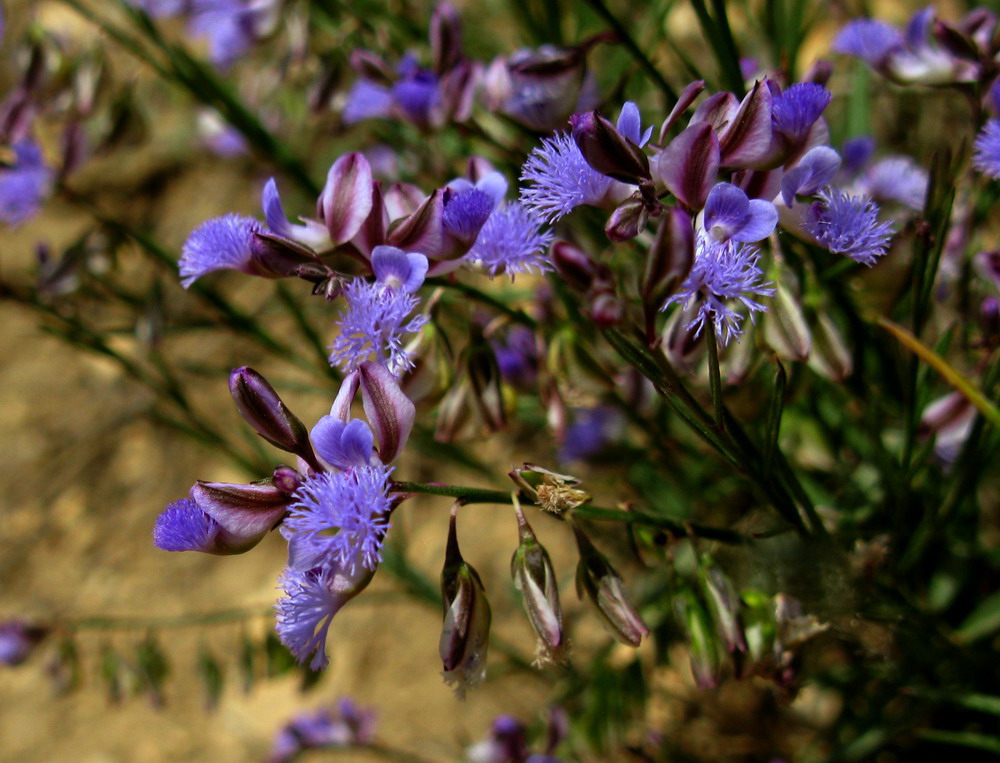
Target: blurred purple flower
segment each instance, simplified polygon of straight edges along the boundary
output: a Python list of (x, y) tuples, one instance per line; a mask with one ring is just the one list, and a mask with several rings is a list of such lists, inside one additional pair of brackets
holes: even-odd
[(0, 664), (14, 667), (24, 662), (47, 633), (45, 628), (30, 625), (20, 620), (0, 621)]
[(976, 138), (974, 146), (973, 166), (982, 173), (994, 179), (1000, 179), (1000, 119), (990, 119)]
[(0, 167), (0, 220), (11, 226), (15, 226), (29, 219), (37, 214), (51, 190), (54, 172), (44, 164), (41, 149), (36, 142), (30, 139), (24, 139), (14, 144), (15, 162), (11, 167)]
[(539, 361), (538, 349), (534, 335), (529, 329), (523, 326), (514, 326), (507, 333), (503, 340), (490, 339), (502, 377), (514, 386), (527, 389), (534, 385), (537, 378)]
[(879, 206), (866, 196), (853, 196), (841, 190), (829, 188), (818, 193), (819, 200), (811, 205), (805, 216), (803, 223), (806, 230), (823, 246), (833, 253), (842, 254), (870, 267), (886, 253), (893, 231), (890, 222), (878, 222)]
[(334, 709), (325, 708), (297, 715), (277, 733), (269, 759), (270, 763), (287, 763), (301, 752), (309, 749), (358, 747), (368, 745), (374, 740), (375, 714), (373, 710), (359, 707), (350, 698), (341, 698)]
[(590, 459), (599, 455), (622, 436), (624, 423), (621, 413), (617, 410), (608, 406), (598, 406), (590, 409), (580, 409), (576, 411), (571, 425), (567, 428), (559, 454), (559, 461), (566, 462)]
[(877, 19), (854, 19), (844, 26), (834, 39), (832, 49), (836, 52), (860, 58), (873, 67), (878, 67), (891, 53), (900, 49), (904, 41), (902, 33), (897, 29)]

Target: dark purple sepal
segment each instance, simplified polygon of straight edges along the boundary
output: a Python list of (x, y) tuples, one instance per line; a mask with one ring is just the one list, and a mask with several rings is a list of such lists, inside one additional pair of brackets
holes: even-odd
[(464, 122), (471, 117), (475, 101), (475, 96), (483, 74), (483, 66), (479, 62), (471, 61), (462, 61), (440, 77), (439, 92), (446, 113), (456, 122)]
[(951, 56), (975, 63), (979, 62), (981, 55), (974, 41), (964, 34), (961, 30), (938, 19), (934, 19), (931, 29), (932, 33), (939, 46), (948, 52)]
[(439, 188), (423, 201), (416, 210), (400, 223), (391, 226), (388, 239), (388, 244), (405, 251), (420, 252), (432, 259), (437, 259), (444, 248), (443, 222), (442, 218), (444, 205), (443, 191)]
[(719, 142), (721, 155), (720, 165), (724, 167), (739, 168), (762, 168), (771, 155), (772, 137), (772, 96), (770, 88), (763, 81), (758, 81), (750, 92), (745, 96), (731, 122), (719, 133)]
[(440, 2), (435, 7), (432, 14), (430, 25), (430, 39), (434, 73), (441, 75), (458, 65), (463, 59), (460, 18), (457, 10), (450, 2)]
[(367, 160), (361, 153), (352, 152), (339, 157), (330, 168), (325, 186), (317, 202), (317, 218), (325, 224), (333, 242), (338, 246), (351, 240), (359, 231), (369, 216), (373, 203), (373, 181), (371, 168)]
[(415, 406), (401, 390), (396, 379), (385, 366), (370, 361), (362, 364), (360, 368), (360, 383), (364, 409), (377, 441), (380, 461), (388, 465), (399, 456), (405, 445), (413, 425), (415, 416)]
[(639, 146), (619, 133), (614, 125), (594, 111), (573, 115), (570, 119), (572, 127), (572, 136), (581, 153), (592, 168), (603, 174), (625, 183), (636, 185), (651, 178), (648, 158)]
[(351, 242), (360, 253), (370, 259), (371, 254), (376, 247), (385, 244), (387, 240), (387, 232), (390, 222), (387, 208), (384, 200), (380, 182), (375, 181), (372, 187), (372, 206), (368, 216)]
[(733, 121), (740, 107), (740, 101), (731, 92), (720, 92), (707, 97), (702, 103), (697, 106), (688, 123), (688, 127), (704, 122), (710, 124), (717, 133), (721, 133)]
[(471, 387), (472, 398), (483, 422), (489, 430), (495, 432), (504, 429), (507, 424), (507, 420), (502, 390), (500, 369), (493, 349), (479, 331), (470, 340), (467, 357), (466, 368)]
[(690, 210), (696, 211), (701, 209), (714, 182), (720, 165), (720, 142), (709, 122), (700, 122), (690, 126), (683, 131), (661, 152), (653, 158), (655, 172), (670, 192)]
[(313, 279), (330, 275), (330, 269), (320, 261), (313, 251), (297, 241), (266, 231), (259, 230), (252, 233), (250, 266), (256, 275), (272, 278), (291, 277), (301, 277)]
[(611, 241), (622, 242), (630, 240), (639, 235), (645, 228), (649, 218), (649, 212), (648, 205), (640, 192), (636, 192), (617, 207), (610, 216), (604, 228), (606, 234)]
[(379, 55), (371, 51), (363, 49), (355, 49), (349, 56), (349, 65), (365, 79), (371, 80), (386, 85), (392, 84), (394, 77), (391, 66)]
[(191, 488), (190, 495), (198, 507), (218, 523), (224, 531), (238, 538), (259, 538), (278, 524), (284, 516), (292, 500), (290, 496), (278, 489), (269, 481), (251, 484), (198, 482)]
[(705, 84), (704, 80), (698, 80), (686, 86), (680, 94), (677, 101), (669, 114), (662, 124), (658, 136), (658, 142), (661, 146), (665, 144), (670, 130), (677, 120), (691, 105), (696, 98), (705, 89)]
[(315, 459), (309, 439), (308, 431), (304, 425), (286, 406), (273, 388), (261, 374), (246, 366), (232, 370), (228, 386), (242, 417), (260, 436), (277, 447), (301, 457), (309, 463), (314, 463)]

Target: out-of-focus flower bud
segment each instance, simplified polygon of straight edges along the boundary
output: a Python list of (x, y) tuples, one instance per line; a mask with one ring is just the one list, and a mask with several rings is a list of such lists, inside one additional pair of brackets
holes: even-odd
[(11, 620), (0, 623), (0, 664), (14, 667), (26, 661), (35, 648), (45, 637), (48, 633), (48, 628), (32, 625), (20, 620)]
[(467, 687), (481, 683), (485, 675), (491, 617), (491, 611), (482, 582), (476, 570), (463, 559), (458, 545), (456, 527), (458, 503), (452, 509), (445, 561), (441, 576), (441, 588), (444, 607), (444, 620), (439, 646), (446, 684), (453, 685), (460, 698)]
[(508, 715), (501, 715), (493, 721), (489, 737), (473, 745), (466, 750), (466, 759), (471, 763), (508, 763), (532, 760), (538, 756), (529, 756), (525, 726), (515, 717)]
[(741, 614), (742, 602), (732, 583), (722, 570), (710, 559), (706, 559), (701, 572), (702, 589), (712, 611), (719, 633), (729, 652), (746, 652), (748, 648), (744, 633)]
[(471, 338), (466, 357), (466, 367), (471, 386), (473, 400), (483, 421), (490, 431), (499, 431), (506, 427), (507, 422), (501, 380), (500, 368), (492, 348), (479, 332)]
[(655, 319), (665, 301), (675, 293), (689, 274), (694, 261), (694, 234), (689, 214), (676, 207), (670, 207), (665, 213), (649, 251), (640, 287), (646, 323), (647, 339), (651, 345), (655, 343)]
[(588, 291), (601, 272), (602, 267), (593, 261), (588, 254), (581, 249), (565, 241), (556, 241), (552, 247), (552, 262), (559, 276), (572, 288), (581, 292)]
[(776, 633), (773, 604), (771, 598), (758, 591), (750, 590), (744, 592), (742, 597), (744, 605), (742, 616), (744, 636), (746, 641), (748, 657), (752, 663), (757, 664), (772, 658), (774, 651), (774, 641)]
[(686, 588), (674, 598), (675, 613), (688, 638), (691, 668), (696, 685), (702, 689), (718, 687), (721, 678), (723, 665), (721, 648), (716, 638), (712, 625), (711, 618), (704, 605), (692, 590)]
[(981, 324), (983, 336), (983, 342), (987, 347), (991, 347), (1000, 342), (1000, 301), (991, 296), (984, 299), (981, 305), (980, 312)]
[(401, 390), (396, 379), (384, 365), (369, 361), (362, 364), (360, 368), (360, 384), (365, 413), (374, 433), (378, 445), (379, 457), (383, 463), (388, 464), (397, 458), (405, 446), (414, 422), (415, 414), (415, 406)]
[(699, 305), (696, 300), (672, 313), (665, 324), (663, 330), (663, 348), (672, 363), (683, 369), (692, 369), (697, 353), (704, 348), (703, 336), (691, 325), (697, 314)]
[(808, 365), (817, 373), (835, 382), (842, 382), (853, 372), (853, 363), (851, 355), (838, 329), (831, 319), (824, 313), (820, 313), (817, 317), (813, 333), (813, 348), (808, 360)]
[(538, 541), (526, 520), (515, 495), (514, 504), (519, 528), (519, 544), (512, 558), (511, 569), (514, 584), (521, 593), (525, 610), (538, 638), (536, 665), (565, 661), (568, 647), (563, 630), (563, 621), (555, 573), (547, 551)]
[(586, 310), (587, 315), (599, 326), (603, 328), (611, 327), (620, 323), (624, 319), (625, 305), (613, 290), (600, 289), (593, 292), (589, 295), (588, 304)]
[(638, 647), (649, 631), (625, 591), (623, 581), (607, 559), (601, 554), (578, 526), (574, 523), (573, 528), (580, 555), (576, 576), (577, 595), (582, 599), (585, 595), (593, 603), (615, 639), (633, 647)]
[(371, 212), (373, 200), (373, 180), (370, 165), (361, 153), (351, 152), (338, 158), (330, 168), (325, 186), (317, 202), (317, 218), (326, 225), (332, 241), (338, 245), (351, 240), (359, 231)]
[(306, 427), (285, 405), (271, 385), (255, 370), (245, 366), (233, 370), (230, 375), (229, 384), (230, 391), (242, 417), (260, 436), (277, 447), (301, 457), (308, 463), (315, 466), (316, 462)]
[(810, 639), (829, 628), (829, 624), (821, 622), (814, 615), (805, 615), (801, 604), (796, 598), (780, 593), (774, 597), (774, 606), (776, 629), (776, 636), (775, 647), (777, 651), (782, 652), (794, 650)]
[(935, 454), (944, 461), (951, 462), (956, 459), (962, 446), (970, 434), (977, 413), (976, 409), (968, 399), (957, 390), (931, 402), (923, 412), (921, 417), (918, 435), (925, 439), (934, 436)]
[(548, 45), (534, 50), (522, 50), (505, 59), (498, 59), (490, 65), (484, 82), (488, 106), (502, 111), (525, 126), (540, 132), (548, 132), (560, 127), (578, 107), (585, 79), (586, 68), (585, 55), (593, 42), (570, 48), (560, 48)]
[(775, 284), (777, 289), (771, 300), (770, 307), (764, 319), (764, 339), (780, 358), (794, 361), (804, 361), (809, 357), (812, 347), (812, 336), (806, 321), (799, 300), (794, 296), (786, 278), (777, 278)]
[(442, 74), (459, 64), (463, 57), (461, 39), (461, 28), (459, 14), (456, 8), (450, 2), (441, 2), (436, 5), (432, 14), (430, 25), (430, 38), (433, 60), (433, 67), (436, 74)]
[(682, 132), (662, 151), (652, 159), (652, 170), (655, 177), (683, 204), (690, 210), (700, 210), (704, 205), (710, 189), (715, 182), (720, 163), (720, 145), (718, 137), (710, 124), (700, 122), (689, 126)]
[(606, 224), (604, 230), (609, 239), (616, 242), (622, 242), (630, 240), (637, 236), (644, 230), (649, 218), (649, 209), (646, 201), (640, 192), (636, 192), (616, 207)]
[(570, 119), (572, 127), (572, 136), (577, 146), (589, 165), (599, 172), (622, 182), (634, 185), (638, 185), (650, 179), (649, 160), (643, 150), (629, 139), (621, 135), (613, 124), (594, 111), (573, 115)]

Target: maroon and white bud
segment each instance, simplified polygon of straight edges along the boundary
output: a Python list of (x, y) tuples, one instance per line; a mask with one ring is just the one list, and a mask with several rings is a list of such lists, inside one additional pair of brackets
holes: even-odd
[(835, 382), (843, 382), (853, 371), (853, 359), (840, 331), (834, 323), (826, 314), (821, 312), (817, 317), (813, 330), (813, 347), (808, 360), (809, 367), (822, 376)]
[(705, 122), (699, 122), (686, 128), (662, 151), (652, 159), (652, 172), (680, 202), (693, 212), (703, 208), (710, 189), (715, 183), (720, 163), (720, 142), (711, 125)]
[(606, 224), (604, 230), (609, 239), (616, 242), (622, 242), (630, 240), (639, 235), (645, 228), (649, 218), (649, 211), (647, 203), (643, 198), (641, 192), (637, 192), (624, 201), (613, 211)]
[(458, 503), (451, 514), (445, 561), (441, 576), (441, 588), (444, 611), (443, 625), (439, 645), (439, 652), (443, 666), (443, 676), (447, 684), (454, 686), (457, 694), (462, 697), (467, 687), (481, 683), (485, 676), (491, 618), (491, 611), (481, 579), (476, 570), (463, 559), (458, 545), (456, 526)]
[(450, 2), (441, 2), (436, 5), (432, 14), (430, 26), (430, 39), (432, 51), (434, 72), (440, 75), (458, 65), (463, 60), (460, 18), (457, 10)]
[(812, 335), (806, 321), (800, 301), (792, 292), (786, 279), (777, 279), (776, 284), (776, 291), (770, 302), (770, 307), (764, 319), (764, 339), (781, 359), (795, 361), (806, 361), (810, 355), (812, 348)]
[(607, 559), (598, 550), (578, 526), (574, 524), (573, 528), (580, 555), (576, 576), (577, 596), (582, 599), (585, 595), (594, 604), (603, 620), (616, 640), (636, 648), (650, 632), (626, 593), (623, 580)]
[(415, 406), (402, 391), (396, 379), (384, 365), (368, 361), (360, 366), (360, 384), (364, 409), (376, 439), (380, 459), (385, 465), (395, 460), (401, 453), (407, 441), (414, 422), (415, 414)]
[(370, 166), (366, 158), (359, 152), (352, 152), (339, 157), (330, 168), (325, 186), (317, 202), (317, 218), (325, 224), (333, 242), (338, 246), (351, 240), (358, 232), (369, 216), (373, 203), (373, 179)]
[(648, 254), (641, 284), (641, 292), (645, 311), (658, 312), (668, 298), (676, 292), (689, 274), (693, 265), (695, 251), (693, 226), (690, 216), (679, 208), (669, 207), (661, 221)]
[(563, 620), (555, 574), (551, 561), (544, 547), (539, 543), (515, 498), (515, 505), (520, 539), (511, 561), (511, 570), (515, 587), (521, 592), (525, 610), (538, 638), (536, 658), (537, 665), (565, 661), (568, 646), (563, 629)]
[(260, 436), (277, 447), (299, 456), (312, 465), (316, 463), (307, 428), (285, 405), (274, 389), (257, 371), (245, 366), (232, 370), (228, 384), (233, 398), (242, 417)]
[(732, 583), (722, 570), (709, 559), (702, 570), (701, 578), (702, 590), (708, 602), (716, 623), (717, 630), (729, 652), (747, 652), (747, 646), (741, 618), (742, 602)]
[(551, 251), (552, 262), (559, 276), (572, 288), (581, 292), (585, 292), (589, 290), (599, 276), (603, 267), (594, 262), (588, 254), (578, 247), (565, 241), (558, 241), (553, 244)]

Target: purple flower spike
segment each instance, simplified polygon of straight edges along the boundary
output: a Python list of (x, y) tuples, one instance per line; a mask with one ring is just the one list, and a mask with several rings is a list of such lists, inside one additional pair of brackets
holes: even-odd
[(904, 39), (901, 31), (881, 21), (870, 19), (857, 19), (848, 23), (837, 35), (833, 42), (832, 49), (836, 52), (858, 57), (873, 67), (878, 67), (888, 56), (902, 47)]
[(773, 203), (759, 199), (749, 200), (745, 192), (739, 188), (729, 183), (719, 183), (712, 189), (707, 197), (704, 214), (704, 226), (709, 235), (718, 240), (731, 239), (738, 242), (757, 242), (769, 236), (777, 223), (778, 213)]
[(192, 232), (182, 248), (182, 253), (178, 265), (183, 287), (188, 288), (199, 278), (211, 272), (228, 269), (254, 274), (253, 257), (254, 233), (262, 231), (262, 226), (253, 218), (235, 214), (229, 214), (222, 217), (212, 219), (203, 223)]
[(14, 226), (29, 219), (37, 214), (50, 190), (53, 173), (44, 163), (41, 150), (37, 143), (29, 139), (19, 141), (13, 146), (16, 161), (13, 167), (0, 169), (0, 219), (9, 225)]
[(370, 429), (363, 421), (355, 419), (348, 422), (329, 416), (323, 416), (312, 430), (311, 437), (317, 452), (325, 461), (338, 469), (346, 471), (356, 467), (369, 465), (373, 460), (373, 437)]
[(153, 532), (154, 543), (158, 548), (168, 551), (199, 551), (213, 553), (217, 547), (216, 541), (221, 529), (218, 523), (202, 510), (198, 506), (192, 499), (182, 499), (169, 505), (157, 518)]
[(805, 140), (810, 130), (832, 99), (832, 94), (824, 86), (813, 83), (800, 83), (794, 85), (775, 98), (772, 103), (772, 118), (775, 130), (797, 144)]
[(826, 146), (818, 146), (807, 152), (797, 165), (783, 176), (781, 183), (782, 199), (787, 207), (791, 208), (797, 195), (811, 196), (831, 181), (840, 167), (841, 161), (839, 155), (832, 149)]
[(492, 214), (480, 232), (466, 259), (477, 262), (493, 276), (501, 272), (509, 274), (513, 280), (514, 274), (534, 271), (541, 272), (552, 268), (545, 257), (552, 240), (552, 232), (541, 231), (542, 221), (537, 214), (519, 202), (512, 202), (505, 205)]
[(600, 205), (615, 182), (591, 167), (584, 158), (572, 136), (567, 133), (557, 133), (554, 137), (542, 139), (542, 146), (534, 149), (522, 168), (520, 179), (529, 185), (521, 189), (521, 202), (551, 223), (569, 214), (575, 207), (583, 205)]
[(717, 242), (702, 234), (698, 239), (696, 259), (690, 273), (679, 293), (668, 299), (663, 308), (675, 302), (683, 306), (697, 308), (694, 317), (684, 328), (695, 331), (696, 338), (704, 328), (705, 323), (710, 321), (720, 342), (725, 347), (733, 337), (741, 336), (743, 316), (725, 303), (730, 300), (738, 301), (746, 307), (752, 320), (756, 312), (766, 311), (766, 307), (752, 298), (763, 296), (771, 296), (775, 293), (772, 284), (761, 284), (763, 274), (758, 265), (759, 253), (755, 247), (730, 241)]
[(990, 119), (975, 140), (974, 147), (973, 166), (978, 170), (989, 177), (1000, 180), (1000, 119)]
[(423, 284), (429, 265), (427, 257), (419, 253), (406, 253), (397, 248), (389, 246), (376, 246), (372, 253), (372, 267), (378, 282), (391, 289), (400, 289), (407, 293), (413, 293)]
[(389, 516), (391, 505), (388, 495), (390, 467), (378, 466), (357, 466), (349, 471), (319, 473), (307, 479), (295, 494), (289, 517), (284, 521), (281, 532), (290, 542), (290, 566), (303, 571), (318, 566), (342, 570), (353, 575), (358, 565), (373, 571), (381, 560), (381, 549), (385, 535), (390, 527)]
[(276, 629), (280, 639), (301, 664), (312, 657), (309, 663), (311, 670), (320, 670), (328, 664), (325, 648), (328, 631), (333, 617), (348, 601), (359, 594), (371, 581), (375, 571), (362, 567), (351, 575), (340, 568), (311, 570), (306, 572), (286, 569), (278, 583), (286, 594), (276, 603)]
[(886, 253), (893, 231), (891, 223), (878, 221), (879, 206), (868, 197), (851, 195), (836, 189), (826, 189), (819, 194), (819, 200), (810, 207), (804, 219), (804, 227), (822, 245), (833, 253), (842, 254), (870, 267)]

